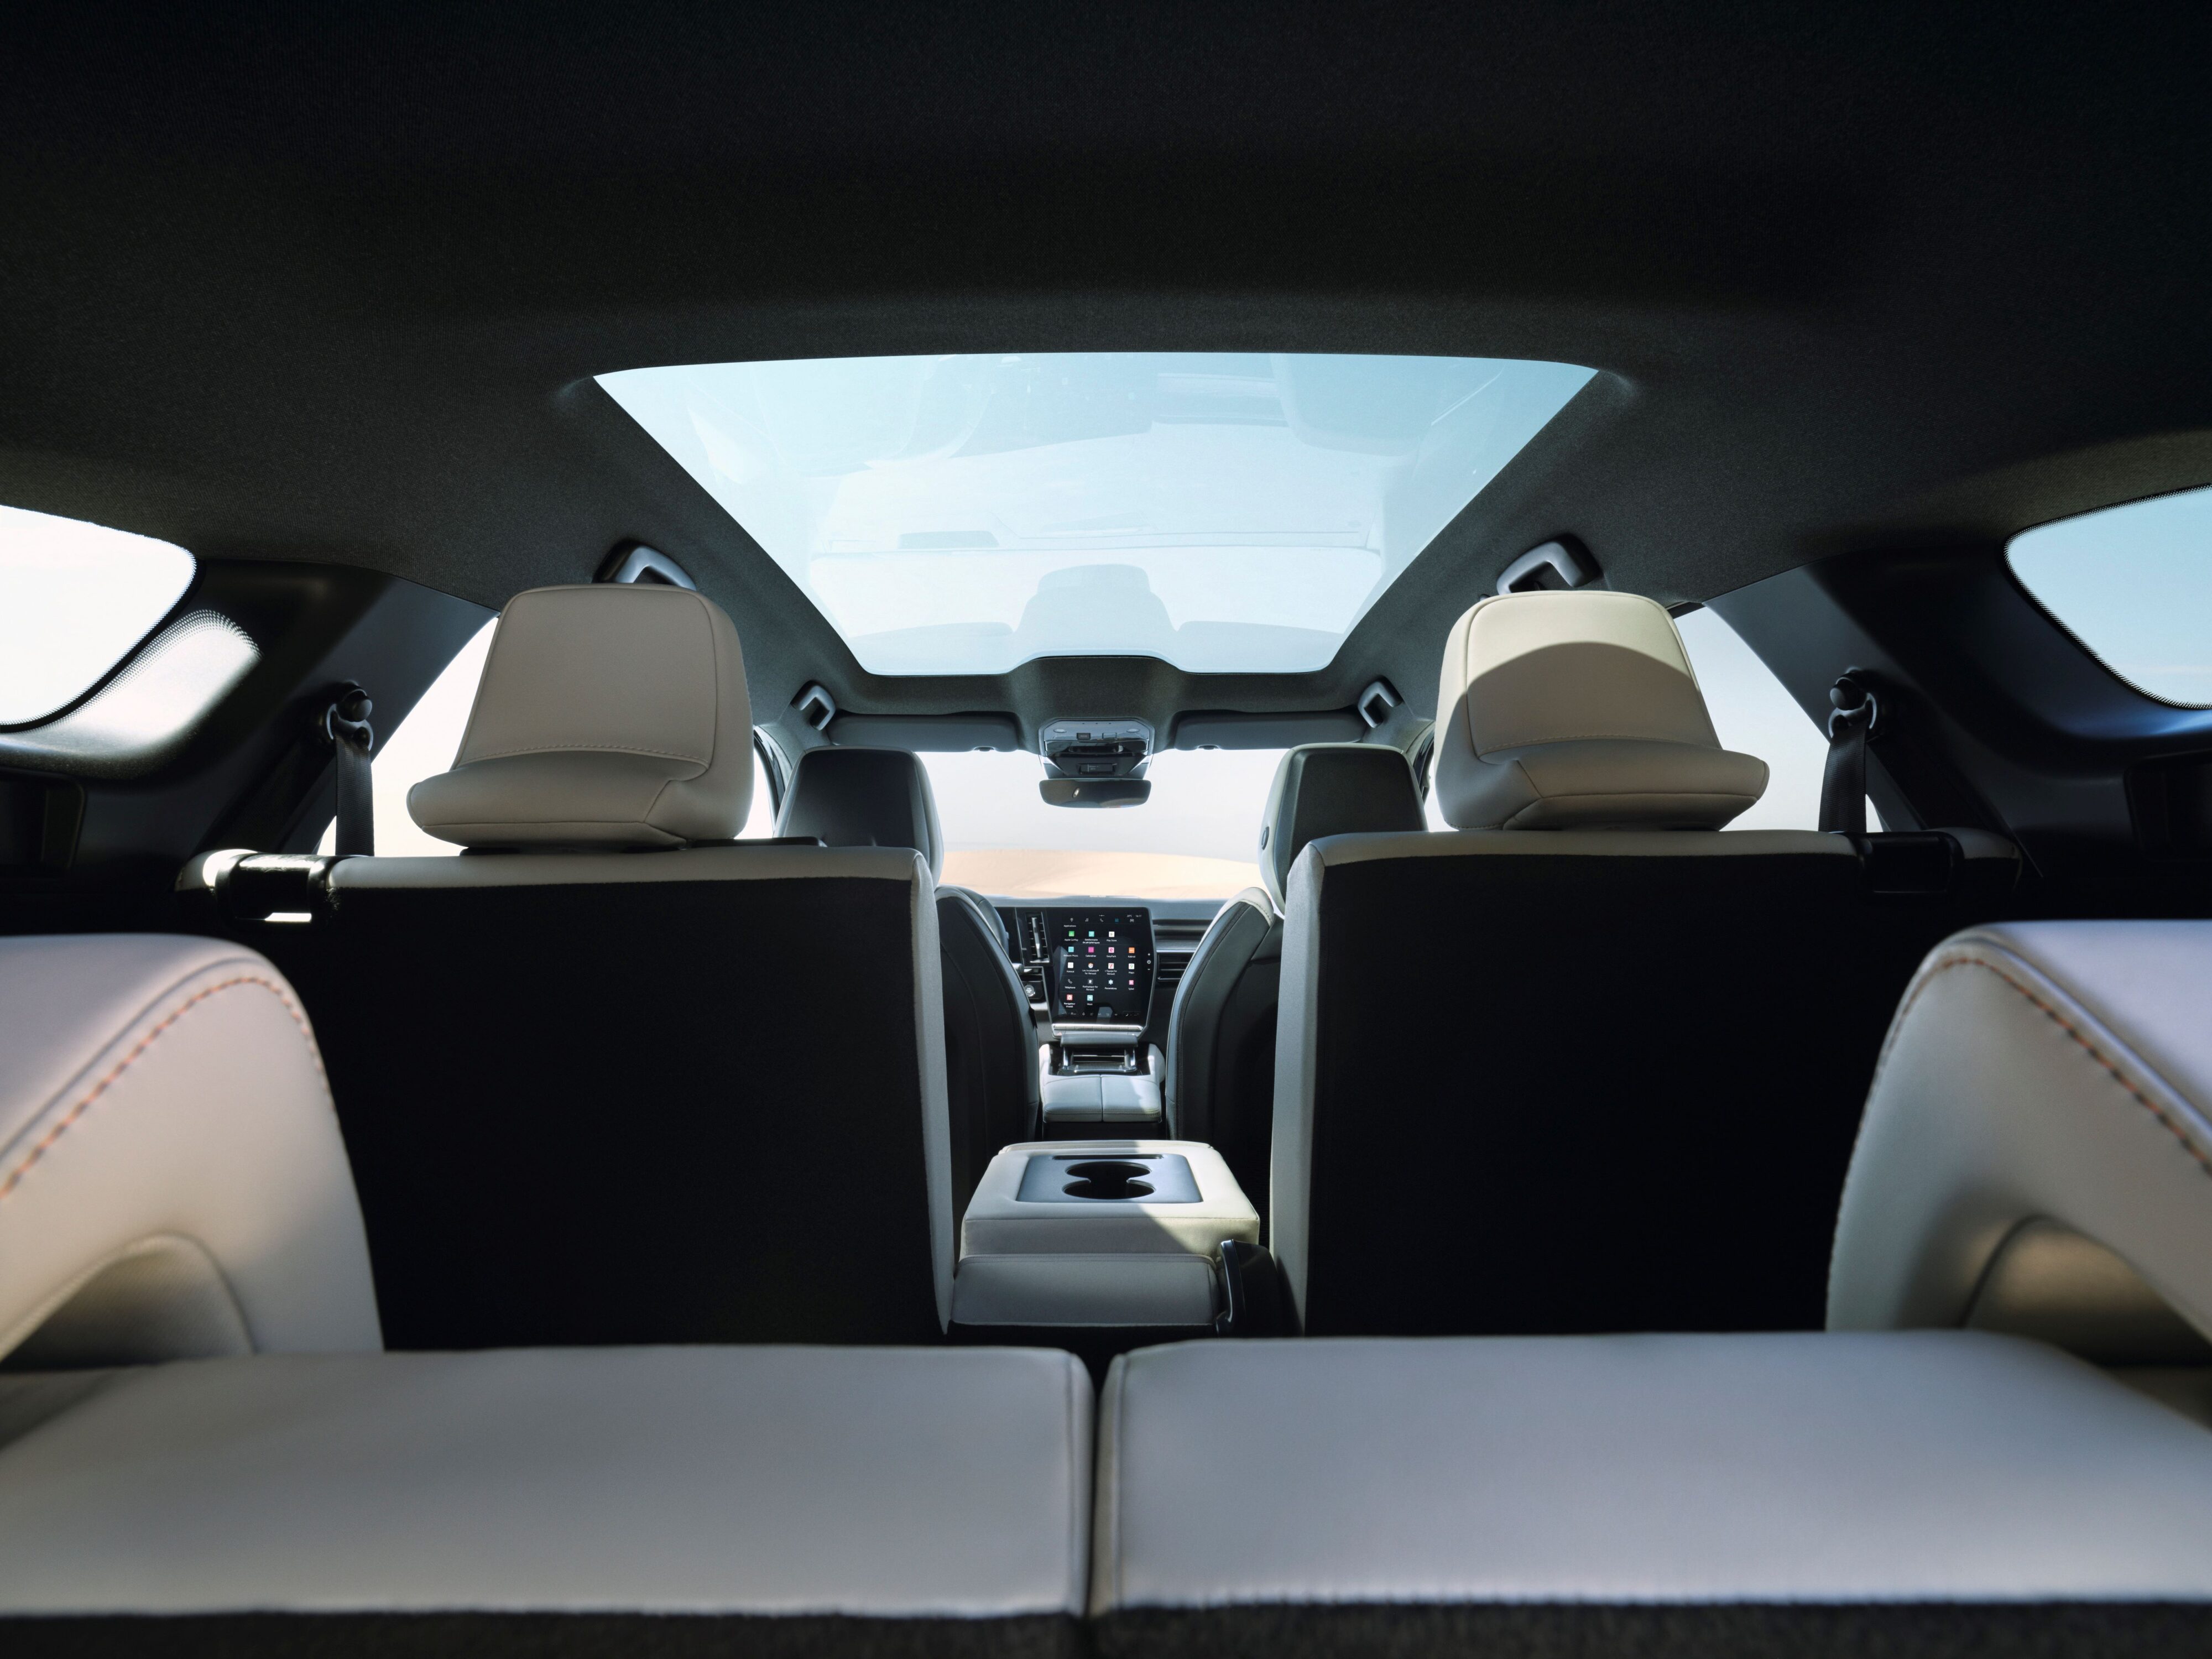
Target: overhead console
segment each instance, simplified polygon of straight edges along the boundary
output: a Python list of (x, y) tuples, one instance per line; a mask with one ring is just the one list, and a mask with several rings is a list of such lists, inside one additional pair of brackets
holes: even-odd
[(1039, 750), (1049, 774), (1040, 784), (1041, 795), (1048, 805), (1073, 807), (1111, 807), (1139, 805), (1149, 798), (1150, 785), (1142, 776), (1152, 747), (1154, 732), (1147, 721), (1127, 718), (1073, 717), (1049, 720), (1039, 727)]

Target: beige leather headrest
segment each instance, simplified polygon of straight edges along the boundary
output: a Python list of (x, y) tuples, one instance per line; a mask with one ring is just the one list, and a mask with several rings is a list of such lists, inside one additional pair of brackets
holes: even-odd
[(544, 587), (516, 595), (502, 613), (453, 769), (416, 785), (407, 798), (411, 816), (428, 834), (466, 846), (663, 847), (734, 838), (748, 815), (754, 778), (750, 708), (739, 641), (727, 615), (700, 593), (672, 586), (640, 584)]
[(1676, 628), (1663, 607), (1640, 595), (1601, 591), (1510, 593), (1481, 599), (1458, 620), (1447, 640), (1439, 694), (1433, 790), (1444, 820), (1460, 829), (1717, 829), (1757, 802), (1767, 782), (1764, 761), (1722, 750)]

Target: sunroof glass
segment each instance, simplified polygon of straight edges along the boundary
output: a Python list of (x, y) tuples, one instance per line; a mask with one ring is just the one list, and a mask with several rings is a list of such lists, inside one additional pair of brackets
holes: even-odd
[(997, 674), (1041, 655), (1152, 655), (1193, 672), (1285, 672), (1321, 668), (1382, 592), (1591, 377), (1589, 368), (1542, 362), (1470, 358), (1115, 353), (828, 359), (643, 368), (599, 376), (605, 390), (708, 491), (817, 605), (871, 673)]

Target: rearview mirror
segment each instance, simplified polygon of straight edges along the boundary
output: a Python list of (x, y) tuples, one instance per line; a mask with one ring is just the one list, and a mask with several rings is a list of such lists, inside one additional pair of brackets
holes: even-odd
[(1127, 778), (1097, 779), (1047, 778), (1039, 783), (1040, 793), (1044, 803), (1054, 806), (1089, 808), (1129, 807), (1144, 804), (1148, 799), (1152, 785), (1149, 781)]

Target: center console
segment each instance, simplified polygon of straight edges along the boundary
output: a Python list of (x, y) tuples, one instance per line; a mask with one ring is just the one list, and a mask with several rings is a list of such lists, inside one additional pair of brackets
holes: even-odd
[(1162, 1119), (1161, 1084), (1164, 1067), (1158, 1049), (1145, 1042), (1157, 969), (1151, 913), (1142, 907), (1020, 907), (1011, 913), (1018, 966), (1041, 1028), (1051, 1035), (1039, 1050), (1040, 1096), (1047, 1133), (1097, 1133), (1103, 1125), (1153, 1126)]
[(1148, 1343), (1214, 1334), (1230, 1297), (1222, 1277), (1224, 1247), (1255, 1249), (1261, 1224), (1218, 1152), (1201, 1142), (1100, 1139), (1024, 1143), (1001, 1149), (983, 1174), (962, 1223), (951, 1318), (956, 1340), (1060, 1346), (1083, 1355), (1097, 1370), (1111, 1354)]

